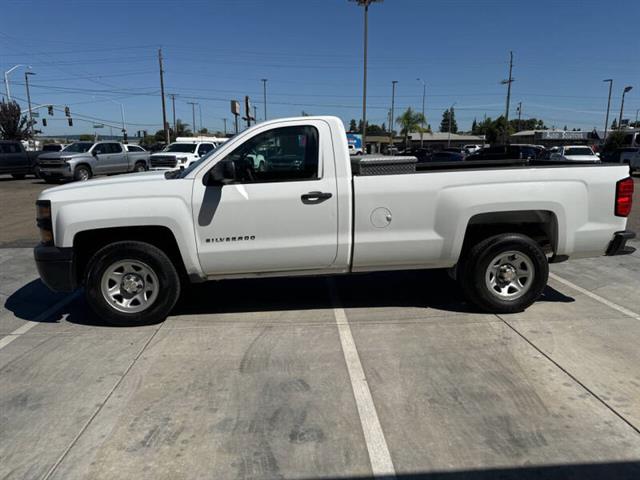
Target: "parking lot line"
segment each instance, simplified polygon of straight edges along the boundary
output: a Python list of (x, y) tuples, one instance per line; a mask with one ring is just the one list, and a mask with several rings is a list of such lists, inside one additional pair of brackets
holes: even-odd
[(640, 320), (640, 314), (632, 311), (605, 298), (600, 296), (565, 279), (555, 274), (550, 272), (549, 277), (595, 300), (636, 320)]
[(352, 387), (370, 461), (373, 477), (395, 478), (395, 470), (373, 400), (354, 340), (346, 314), (342, 306), (335, 288), (335, 282), (329, 278), (328, 283), (334, 314), (344, 356)]
[(79, 291), (65, 297), (48, 309), (41, 313), (33, 320), (27, 321), (22, 326), (0, 339), (0, 349), (4, 348), (22, 335), (26, 333), (34, 327), (47, 319), (76, 298), (79, 294)]

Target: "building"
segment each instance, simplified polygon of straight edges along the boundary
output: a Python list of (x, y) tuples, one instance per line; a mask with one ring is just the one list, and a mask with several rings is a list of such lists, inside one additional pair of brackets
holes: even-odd
[[(480, 145), (485, 145), (485, 137), (482, 135), (460, 134), (444, 132), (433, 132), (431, 133), (422, 133), (422, 140), (425, 146), (434, 150), (439, 150), (448, 146), (455, 147), (462, 147), (469, 144)], [(409, 136), (412, 147), (419, 147), (421, 143), (421, 132), (411, 132)], [(400, 142), (404, 142), (404, 138), (402, 138)]]
[(604, 131), (595, 129), (591, 131), (576, 131), (554, 130), (528, 130), (517, 132), (509, 137), (510, 143), (521, 144), (529, 144), (540, 145), (548, 147), (567, 145), (599, 145), (604, 137)]

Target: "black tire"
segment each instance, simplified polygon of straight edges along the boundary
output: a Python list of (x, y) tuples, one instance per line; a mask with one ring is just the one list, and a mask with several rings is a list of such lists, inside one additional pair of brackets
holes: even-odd
[[(87, 302), (95, 313), (108, 324), (116, 326), (136, 326), (154, 324), (164, 321), (177, 302), (181, 291), (180, 279), (174, 264), (164, 252), (151, 244), (135, 241), (124, 241), (111, 244), (103, 248), (94, 254), (87, 267), (85, 278), (85, 294)], [(108, 269), (118, 262), (128, 260), (142, 262), (152, 270), (158, 279), (158, 294), (154, 301), (144, 310), (134, 313), (124, 313), (113, 306), (102, 293), (102, 279)]]
[(53, 178), (41, 177), (45, 182), (45, 183), (50, 184), (57, 184), (59, 183), (58, 179)]
[(134, 167), (134, 172), (138, 173), (147, 171), (147, 168), (145, 162), (137, 162)]
[(91, 170), (88, 166), (84, 165), (80, 165), (75, 168), (74, 173), (74, 180), (77, 181), (85, 181), (91, 178), (92, 174)]
[(24, 174), (11, 174), (11, 176), (15, 179), (20, 180), (24, 179), (26, 175)]
[[(549, 271), (547, 257), (538, 244), (528, 236), (515, 233), (507, 233), (490, 237), (474, 245), (464, 256), (459, 266), (457, 277), (466, 298), (484, 311), (492, 313), (513, 313), (523, 311), (538, 299), (547, 285)], [(493, 275), (487, 273), (493, 260), (501, 254), (508, 252), (517, 252), (524, 255), (530, 262), (533, 272), (533, 280), (526, 279), (523, 295), (509, 300), (499, 293), (500, 285), (493, 291), (488, 285), (487, 274), (491, 279)], [(524, 263), (525, 270), (530, 270)], [(512, 290), (512, 294), (519, 295)]]

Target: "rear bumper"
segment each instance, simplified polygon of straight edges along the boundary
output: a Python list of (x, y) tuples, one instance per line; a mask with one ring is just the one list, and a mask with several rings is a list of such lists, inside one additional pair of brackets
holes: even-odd
[(637, 250), (633, 247), (625, 245), (627, 241), (635, 238), (637, 236), (634, 232), (625, 230), (625, 231), (616, 232), (613, 239), (610, 243), (607, 249), (606, 254), (607, 256), (624, 255), (631, 254)]
[(74, 291), (77, 285), (75, 276), (73, 248), (60, 248), (53, 246), (48, 246), (40, 244), (34, 248), (34, 256), (38, 272), (43, 283), (50, 289), (56, 292), (69, 292)]

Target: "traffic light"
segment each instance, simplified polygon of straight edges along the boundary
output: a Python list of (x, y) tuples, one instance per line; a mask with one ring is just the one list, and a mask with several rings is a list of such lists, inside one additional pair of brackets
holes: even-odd
[(69, 126), (73, 126), (73, 122), (72, 118), (68, 118), (68, 124)]
[(64, 113), (65, 111), (65, 116), (69, 117), (71, 116), (69, 107), (67, 106), (65, 106)]
[(45, 127), (47, 126), (47, 120), (48, 119), (44, 118), (42, 120), (42, 126)]
[(48, 114), (51, 116), (55, 115), (54, 114), (54, 110), (52, 105), (49, 105), (48, 108)]

